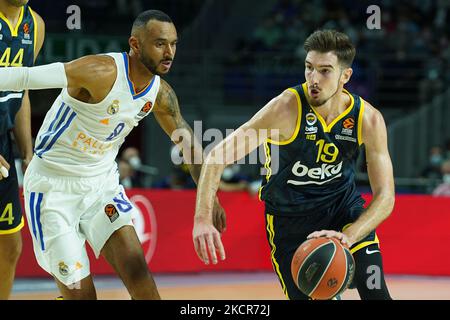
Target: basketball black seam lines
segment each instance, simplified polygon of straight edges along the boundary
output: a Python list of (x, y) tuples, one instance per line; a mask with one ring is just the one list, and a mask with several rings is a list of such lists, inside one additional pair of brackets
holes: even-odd
[[(308, 258), (307, 256), (299, 267), (297, 273), (297, 282), (298, 280), (299, 274), (303, 266), (310, 256), (315, 252), (324, 246), (328, 245), (330, 243), (328, 242), (322, 244), (313, 250), (308, 254)], [(311, 290), (308, 294), (308, 296), (316, 289), (317, 285), (316, 286), (316, 287)], [(328, 270), (329, 264), (325, 270), (326, 273), (327, 268)], [(317, 283), (320, 283), (320, 279), (319, 282)], [(332, 260), (333, 259), (329, 260), (332, 261)], [(334, 245), (334, 242), (333, 243)], [(334, 255), (333, 256), (334, 258)]]
[(348, 266), (348, 260), (347, 255), (345, 251), (347, 249), (343, 248), (343, 251), (342, 251), (345, 257), (345, 273), (344, 280), (339, 288), (340, 289), (335, 292), (339, 293), (341, 291), (346, 282), (345, 280), (347, 280)]
[(311, 292), (312, 294), (315, 291), (321, 282), (323, 278), (327, 272), (336, 254), (337, 250), (337, 248), (335, 242), (331, 240), (334, 248), (334, 251), (332, 256), (330, 260), (321, 277), (314, 288)]

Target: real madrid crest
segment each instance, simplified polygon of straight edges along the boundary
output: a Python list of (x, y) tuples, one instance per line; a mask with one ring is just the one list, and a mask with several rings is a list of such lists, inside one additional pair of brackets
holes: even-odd
[(119, 100), (113, 100), (112, 104), (108, 106), (107, 113), (111, 115), (112, 115), (116, 114), (119, 110)]
[(69, 267), (63, 262), (59, 262), (59, 271), (61, 275), (66, 276), (68, 275), (69, 271)]

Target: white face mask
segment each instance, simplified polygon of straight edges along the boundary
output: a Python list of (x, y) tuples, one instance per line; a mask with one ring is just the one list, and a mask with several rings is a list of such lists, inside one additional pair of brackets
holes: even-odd
[(237, 174), (239, 173), (241, 168), (240, 166), (235, 164), (235, 165), (232, 166), (231, 169), (232, 167), (233, 174)]
[(136, 169), (140, 167), (141, 165), (141, 160), (138, 156), (135, 156), (131, 157), (128, 161), (130, 165), (133, 169)]
[(222, 175), (222, 179), (225, 180), (229, 180), (233, 177), (234, 173), (233, 174), (233, 169), (229, 167), (226, 167), (223, 172)]
[(435, 154), (437, 155), (432, 155), (430, 159), (431, 164), (434, 165), (440, 165), (440, 164), (442, 161), (443, 160), (441, 155)]
[(450, 174), (445, 174), (443, 177), (443, 182), (447, 184), (450, 184)]
[(122, 179), (121, 183), (123, 187), (127, 189), (128, 188), (132, 188), (132, 182), (130, 177), (125, 177), (127, 178)]

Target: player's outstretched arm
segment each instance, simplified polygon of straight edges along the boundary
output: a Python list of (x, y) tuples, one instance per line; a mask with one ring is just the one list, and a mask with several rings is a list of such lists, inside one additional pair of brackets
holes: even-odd
[(161, 127), (175, 144), (178, 145), (182, 152), (185, 163), (188, 165), (193, 180), (198, 184), (203, 158), (202, 146), (194, 135), (193, 131), (189, 125), (184, 119), (181, 114), (177, 97), (174, 91), (168, 83), (161, 79), (161, 83), (159, 91), (153, 111), (154, 114), (157, 121)]
[(75, 90), (75, 94), (70, 94), (76, 98), (78, 91), (83, 89), (94, 99), (86, 99), (91, 103), (95, 103), (102, 100), (109, 92), (116, 78), (117, 70), (113, 58), (108, 56), (96, 55), (86, 56), (64, 64), (60, 62), (32, 67), (24, 67), (0, 68), (0, 91), (15, 91), (60, 88), (68, 88), (71, 90)]
[(213, 227), (212, 212), (214, 201), (219, 185), (221, 176), (225, 167), (246, 156), (267, 140), (282, 141), (288, 140), (294, 133), (297, 121), (298, 109), (297, 97), (291, 91), (287, 90), (280, 95), (273, 99), (248, 121), (227, 137), (209, 153), (202, 168), (197, 194), (196, 209), (194, 221), (193, 238), (195, 249), (199, 257), (205, 264), (209, 264), (211, 258), (213, 264), (217, 264), (217, 250), (221, 259), (225, 259), (225, 252), (218, 231)]
[[(177, 144), (182, 152), (185, 164), (188, 166), (191, 176), (197, 185), (203, 162), (203, 155), (202, 146), (195, 136), (192, 129), (184, 119), (181, 114), (177, 97), (174, 91), (168, 83), (161, 79), (161, 84), (154, 108), (153, 112), (157, 121), (161, 127), (175, 144)], [(214, 204), (214, 212), (213, 216), (214, 226), (221, 232), (225, 230), (226, 226), (226, 216), (224, 210), (220, 204), (216, 196)]]
[(390, 215), (393, 209), (395, 200), (395, 190), (392, 164), (388, 149), (386, 126), (382, 114), (367, 102), (365, 102), (365, 113), (363, 119), (362, 135), (364, 145), (365, 145), (368, 174), (373, 195), (373, 199), (362, 215), (348, 228), (343, 232), (349, 237), (351, 244), (359, 241), (372, 231)]

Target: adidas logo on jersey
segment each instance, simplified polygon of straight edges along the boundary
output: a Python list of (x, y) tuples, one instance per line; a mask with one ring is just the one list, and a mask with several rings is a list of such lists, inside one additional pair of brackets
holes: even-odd
[(310, 168), (305, 165), (301, 164), (301, 162), (297, 161), (292, 168), (292, 172), (295, 176), (300, 177), (307, 177), (312, 180), (305, 181), (289, 180), (286, 182), (289, 184), (300, 185), (315, 184), (319, 185), (324, 184), (334, 179), (338, 178), (342, 176), (342, 171), (341, 173), (343, 163), (342, 161), (336, 165), (323, 163), (321, 167)]

